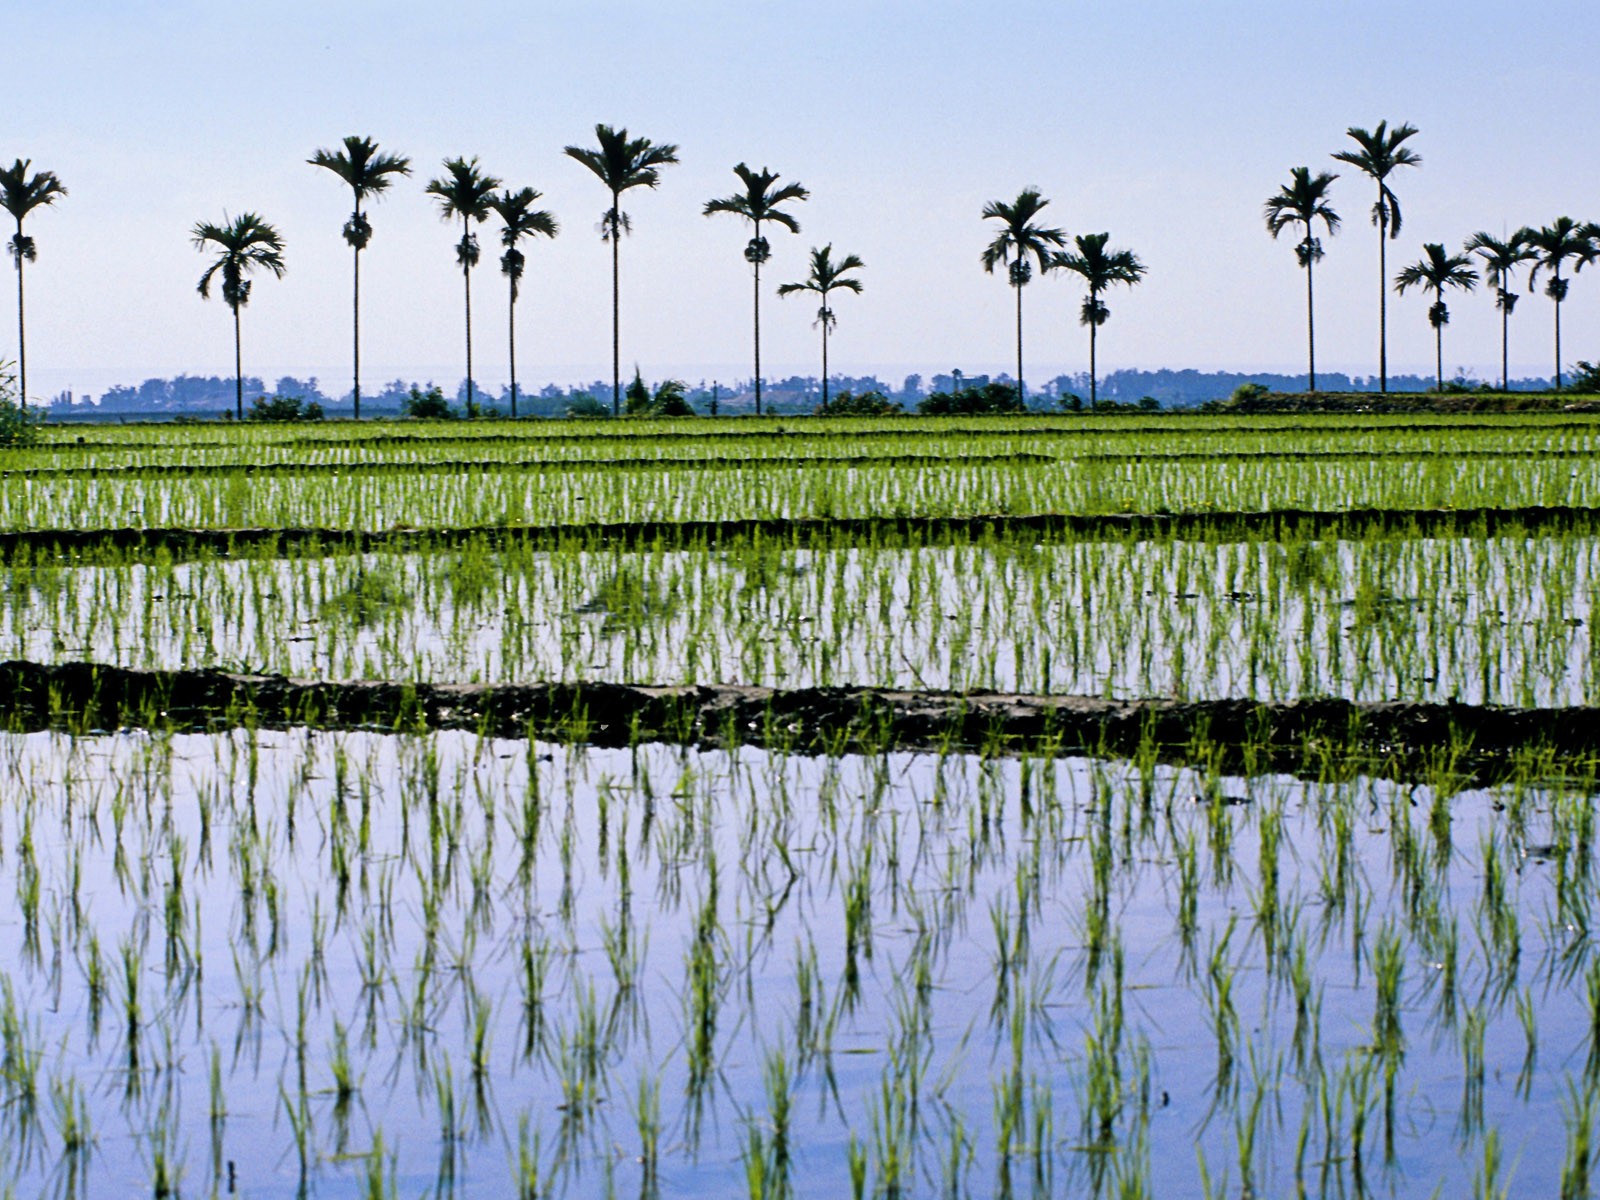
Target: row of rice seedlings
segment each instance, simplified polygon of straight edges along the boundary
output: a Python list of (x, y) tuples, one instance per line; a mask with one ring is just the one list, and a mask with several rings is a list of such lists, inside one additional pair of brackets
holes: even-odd
[(38, 447), (0, 452), (6, 471), (256, 466), (349, 467), (417, 467), (464, 460), (485, 465), (667, 460), (700, 457), (713, 460), (779, 460), (858, 455), (960, 458), (969, 454), (1031, 454), (1057, 457), (1216, 454), (1232, 457), (1278, 453), (1412, 455), (1587, 454), (1597, 449), (1594, 426), (1497, 421), (1489, 424), (1402, 426), (1380, 429), (1330, 426), (1288, 430), (1239, 425), (1238, 421), (1199, 416), (1177, 424), (1142, 425), (1002, 422), (957, 428), (924, 422), (861, 423), (856, 429), (809, 422), (739, 427), (737, 437), (724, 425), (619, 432), (614, 426), (576, 431), (564, 426), (501, 427), (485, 436), (475, 429), (372, 424), (361, 439), (333, 427), (265, 436), (254, 428), (184, 438), (146, 426), (147, 440), (103, 439), (97, 430), (93, 444), (51, 438)]
[(93, 529), (122, 526), (144, 527), (389, 529), (397, 526), (437, 529), (534, 524), (799, 518), (835, 520), (882, 517), (1012, 514), (1367, 509), (1506, 508), (1600, 504), (1600, 470), (1591, 459), (1385, 458), (1302, 461), (1261, 455), (1258, 460), (1163, 462), (1156, 458), (1043, 464), (1005, 460), (927, 465), (809, 466), (800, 471), (776, 463), (718, 470), (615, 471), (600, 464), (550, 477), (519, 470), (251, 477), (246, 474), (168, 479), (11, 477), (0, 481), (0, 529)]
[(0, 658), (85, 659), (142, 667), (228, 666), (320, 677), (477, 681), (600, 679), (630, 682), (882, 686), (1180, 698), (1343, 696), (1360, 700), (1446, 700), (1538, 706), (1600, 703), (1600, 657), (1591, 652), (1600, 541), (1589, 537), (1419, 539), (1373, 536), (1361, 541), (1254, 543), (1070, 541), (1045, 545), (998, 538), (954, 548), (809, 550), (769, 541), (727, 552), (490, 550), (479, 543), (440, 553), (63, 567), (41, 564), (0, 572)]
[(1494, 792), (1460, 792), (1455, 757), (1442, 753), (1424, 782), (1395, 785), (1352, 774), (1336, 752), (1308, 782), (1161, 765), (1153, 744), (1128, 761), (884, 754), (842, 758), (641, 746), (612, 751), (442, 735), (239, 733), (0, 736), (0, 879), (22, 932), (0, 961), (0, 1133), (10, 1147), (0, 1178), (27, 1194), (69, 1171), (86, 1192), (316, 1189), (574, 1195), (689, 1187), (730, 1195), (904, 1195), (936, 1187), (994, 1195), (1353, 1194), (1404, 1186), (1588, 1195), (1600, 1074), (1600, 962), (1588, 927), (1595, 909), (1594, 776), (1562, 777), (1531, 756)]

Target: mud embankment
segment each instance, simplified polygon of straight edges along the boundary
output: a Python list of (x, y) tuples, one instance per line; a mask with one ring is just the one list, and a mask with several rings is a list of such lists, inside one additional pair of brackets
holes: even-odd
[(207, 670), (147, 671), (80, 662), (51, 665), (15, 661), (0, 664), (0, 718), (12, 729), (311, 727), (408, 731), (463, 729), (491, 735), (623, 746), (650, 741), (723, 746), (746, 744), (802, 753), (891, 750), (1130, 754), (1153, 749), (1165, 760), (1222, 762), (1232, 768), (1305, 770), (1356, 761), (1376, 770), (1402, 774), (1449, 762), (1456, 771), (1486, 778), (1507, 774), (1518, 757), (1592, 766), (1600, 754), (1600, 708), (1539, 709), (1430, 703), (1359, 703), (1332, 698), (1269, 704), (1244, 700), (1200, 702), (847, 688), (663, 687), (571, 682), (518, 685), (460, 685), (384, 682), (333, 682)]

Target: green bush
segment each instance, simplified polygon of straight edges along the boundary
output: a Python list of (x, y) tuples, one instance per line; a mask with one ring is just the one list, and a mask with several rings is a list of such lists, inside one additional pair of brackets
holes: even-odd
[(589, 419), (608, 418), (612, 415), (609, 407), (589, 393), (579, 393), (572, 398), (566, 408), (566, 415), (570, 418)]
[(304, 403), (301, 397), (277, 396), (261, 396), (255, 399), (246, 416), (248, 421), (276, 423), (321, 421), (324, 416), (323, 408), (316, 402)]
[(401, 402), (405, 416), (416, 419), (454, 419), (456, 415), (438, 386), (431, 386), (425, 393), (413, 384), (407, 397)]
[(858, 396), (847, 390), (831, 396), (829, 400), (816, 406), (815, 414), (821, 416), (884, 416), (903, 412), (900, 404), (889, 401), (881, 392), (875, 390), (867, 391)]
[(0, 362), (0, 448), (18, 448), (36, 445), (39, 439), (39, 427), (41, 419), (37, 413), (29, 412), (18, 403), (15, 390), (15, 377), (10, 371), (10, 364)]
[(990, 383), (980, 388), (968, 388), (956, 393), (936, 392), (919, 402), (918, 412), (929, 415), (1000, 415), (1026, 412), (1015, 385)]

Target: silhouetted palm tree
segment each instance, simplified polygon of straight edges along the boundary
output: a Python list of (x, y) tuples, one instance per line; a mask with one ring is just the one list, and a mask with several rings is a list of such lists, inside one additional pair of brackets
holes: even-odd
[(1472, 268), (1469, 254), (1447, 254), (1442, 244), (1424, 243), (1424, 258), (1400, 270), (1395, 282), (1396, 292), (1402, 294), (1410, 287), (1419, 286), (1436, 297), (1427, 314), (1436, 336), (1436, 390), (1443, 392), (1442, 371), (1442, 330), (1449, 320), (1448, 309), (1443, 297), (1445, 289), (1453, 287), (1465, 291), (1474, 290), (1479, 280), (1479, 273)]
[(782, 203), (806, 201), (809, 191), (797, 181), (773, 190), (779, 178), (764, 167), (759, 173), (751, 171), (743, 162), (733, 168), (745, 186), (743, 192), (707, 202), (703, 211), (706, 216), (729, 212), (752, 222), (753, 234), (744, 251), (744, 258), (754, 266), (754, 357), (755, 405), (757, 416), (762, 412), (761, 392), (762, 384), (760, 352), (760, 267), (770, 258), (770, 246), (761, 233), (762, 221), (771, 221), (797, 234), (800, 229), (798, 220), (778, 207)]
[(510, 365), (511, 416), (516, 419), (518, 398), (515, 362), (515, 307), (526, 258), (517, 243), (524, 237), (539, 235), (553, 238), (560, 232), (556, 219), (548, 210), (536, 210), (532, 206), (543, 194), (531, 188), (525, 187), (514, 193), (508, 190), (491, 198), (490, 204), (503, 221), (501, 240), (506, 252), (501, 256), (501, 271), (509, 280), (508, 341)]
[(360, 420), (360, 254), (370, 240), (372, 230), (362, 206), (368, 198), (379, 196), (391, 186), (391, 176), (406, 176), (410, 174), (410, 159), (404, 156), (379, 153), (377, 144), (369, 138), (350, 135), (343, 138), (343, 150), (318, 149), (307, 163), (330, 170), (352, 190), (353, 212), (343, 229), (343, 237), (353, 250), (353, 393), (354, 419)]
[(1024, 402), (1022, 289), (1032, 278), (1031, 254), (1042, 272), (1048, 271), (1054, 263), (1052, 248), (1063, 246), (1067, 236), (1064, 230), (1039, 226), (1033, 221), (1048, 203), (1035, 188), (1022, 190), (1015, 202), (991, 201), (982, 209), (982, 218), (1001, 221), (1003, 227), (982, 253), (981, 260), (986, 271), (992, 273), (998, 265), (1007, 264), (1009, 281), (1016, 295), (1017, 383), (1019, 402)]
[(623, 192), (641, 186), (655, 188), (659, 183), (659, 167), (677, 163), (677, 146), (673, 144), (656, 145), (646, 138), (628, 138), (626, 129), (597, 124), (595, 130), (598, 147), (593, 149), (575, 146), (565, 146), (565, 153), (591, 170), (611, 192), (612, 203), (601, 220), (602, 239), (611, 242), (613, 263), (613, 415), (619, 415), (621, 401), (620, 362), (619, 241), (621, 236), (631, 230), (631, 220), (620, 209), (620, 197)]
[(1478, 255), (1483, 262), (1488, 284), (1496, 290), (1496, 306), (1500, 310), (1502, 321), (1502, 391), (1509, 390), (1508, 361), (1508, 320), (1519, 297), (1509, 289), (1516, 269), (1534, 258), (1535, 252), (1523, 242), (1519, 233), (1501, 240), (1486, 232), (1479, 232), (1466, 242), (1465, 251)]
[(821, 303), (816, 319), (822, 330), (822, 383), (824, 408), (828, 402), (828, 335), (837, 318), (828, 303), (828, 296), (832, 291), (843, 289), (859, 295), (864, 287), (858, 279), (847, 276), (848, 272), (864, 269), (864, 262), (854, 254), (848, 255), (836, 263), (831, 258), (831, 244), (811, 250), (810, 271), (806, 281), (781, 285), (777, 294), (782, 297), (801, 292), (810, 292), (819, 296)]
[(67, 191), (53, 172), (44, 171), (29, 175), (31, 160), (17, 159), (10, 168), (0, 168), (0, 204), (16, 221), (16, 234), (7, 244), (17, 270), (19, 395), (21, 406), (25, 408), (27, 403), (25, 335), (24, 277), (23, 263), (37, 261), (34, 240), (23, 232), (23, 220), (36, 208), (51, 205), (58, 199), (67, 195)]
[(1128, 250), (1106, 250), (1109, 233), (1099, 233), (1075, 237), (1076, 252), (1056, 254), (1053, 265), (1081, 276), (1088, 286), (1088, 294), (1081, 307), (1080, 322), (1090, 330), (1091, 404), (1097, 399), (1096, 340), (1097, 329), (1110, 317), (1109, 310), (1100, 298), (1102, 292), (1114, 284), (1137, 285), (1147, 270), (1133, 252)]
[(246, 212), (231, 220), (225, 216), (222, 225), (201, 222), (192, 229), (193, 244), (201, 253), (214, 246), (217, 256), (199, 280), (198, 291), (202, 298), (209, 298), (212, 279), (220, 273), (222, 297), (232, 312), (235, 332), (236, 385), (236, 418), (242, 421), (242, 358), (240, 328), (240, 311), (248, 302), (252, 284), (248, 276), (259, 269), (269, 271), (278, 279), (284, 274), (283, 239), (277, 230), (255, 213)]
[(1561, 277), (1562, 263), (1571, 257), (1580, 266), (1592, 253), (1592, 244), (1585, 227), (1563, 215), (1550, 225), (1540, 228), (1525, 227), (1516, 235), (1532, 250), (1529, 286), (1535, 286), (1540, 269), (1548, 269), (1551, 273), (1545, 287), (1545, 294), (1554, 301), (1555, 386), (1558, 391), (1562, 385), (1560, 312), (1568, 291), (1569, 281)]
[(425, 192), (438, 198), (442, 217), (448, 222), (459, 217), (463, 223), (463, 236), (457, 244), (457, 260), (463, 271), (466, 321), (467, 417), (475, 416), (472, 352), (470, 286), (471, 271), (478, 263), (480, 254), (476, 236), (471, 230), (471, 223), (485, 221), (491, 211), (491, 197), (502, 181), (482, 172), (476, 156), (469, 160), (458, 158), (445, 160), (444, 165), (447, 175), (428, 182)]
[(1380, 288), (1380, 392), (1387, 392), (1387, 360), (1386, 315), (1387, 293), (1386, 240), (1398, 238), (1402, 225), (1402, 215), (1398, 199), (1387, 183), (1388, 176), (1399, 167), (1421, 165), (1422, 157), (1402, 144), (1419, 131), (1409, 124), (1402, 124), (1390, 130), (1384, 120), (1372, 132), (1355, 126), (1348, 128), (1347, 133), (1357, 144), (1357, 149), (1333, 153), (1334, 159), (1352, 165), (1377, 183), (1379, 196), (1372, 209), (1372, 222), (1379, 230)]
[(1308, 167), (1291, 168), (1291, 180), (1264, 204), (1264, 215), (1269, 233), (1276, 239), (1284, 229), (1296, 224), (1303, 226), (1304, 235), (1296, 245), (1297, 261), (1306, 272), (1307, 284), (1308, 369), (1308, 390), (1316, 392), (1315, 359), (1313, 266), (1323, 255), (1320, 240), (1313, 236), (1314, 222), (1319, 219), (1323, 221), (1330, 236), (1336, 233), (1341, 220), (1328, 201), (1328, 191), (1337, 176), (1324, 171), (1313, 177)]

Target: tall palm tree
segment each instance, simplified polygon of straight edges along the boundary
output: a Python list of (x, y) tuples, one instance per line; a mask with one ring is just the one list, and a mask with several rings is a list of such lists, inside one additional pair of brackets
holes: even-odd
[(1147, 270), (1131, 250), (1106, 250), (1109, 233), (1079, 235), (1075, 238), (1076, 252), (1059, 253), (1055, 257), (1053, 265), (1081, 276), (1088, 286), (1088, 293), (1081, 307), (1080, 322), (1090, 330), (1091, 404), (1097, 400), (1096, 339), (1097, 329), (1110, 317), (1109, 309), (1100, 298), (1101, 294), (1113, 284), (1137, 285)]
[(780, 177), (764, 168), (759, 172), (752, 171), (742, 162), (733, 168), (744, 185), (744, 192), (706, 202), (703, 214), (732, 213), (752, 222), (753, 234), (744, 251), (745, 260), (752, 264), (754, 272), (754, 370), (756, 415), (762, 412), (762, 380), (760, 350), (760, 267), (770, 258), (770, 247), (761, 230), (762, 221), (771, 221), (796, 234), (800, 229), (798, 220), (778, 207), (782, 203), (806, 201), (809, 191), (797, 181), (773, 190)]
[(277, 230), (255, 213), (246, 212), (231, 220), (226, 217), (220, 225), (207, 222), (198, 223), (192, 230), (193, 245), (202, 253), (214, 247), (216, 256), (199, 280), (198, 291), (202, 298), (209, 298), (212, 279), (220, 274), (222, 298), (232, 311), (235, 335), (236, 385), (236, 418), (242, 421), (242, 363), (240, 325), (240, 311), (248, 302), (252, 285), (248, 276), (259, 269), (271, 272), (275, 278), (281, 278), (285, 271), (283, 238)]
[(1341, 220), (1328, 201), (1329, 189), (1337, 176), (1324, 171), (1313, 177), (1307, 166), (1291, 168), (1291, 181), (1265, 202), (1264, 215), (1269, 233), (1276, 239), (1286, 228), (1297, 224), (1303, 227), (1304, 236), (1296, 244), (1297, 260), (1307, 275), (1308, 390), (1316, 392), (1315, 362), (1313, 265), (1323, 256), (1321, 242), (1313, 234), (1315, 220), (1322, 219), (1330, 237), (1337, 232)]
[(1398, 199), (1387, 183), (1389, 175), (1399, 167), (1420, 166), (1421, 156), (1402, 144), (1419, 132), (1407, 122), (1389, 130), (1386, 121), (1381, 121), (1372, 132), (1355, 126), (1348, 128), (1347, 135), (1357, 143), (1357, 149), (1335, 152), (1332, 157), (1355, 167), (1377, 183), (1378, 196), (1372, 210), (1372, 223), (1379, 230), (1380, 336), (1380, 392), (1387, 392), (1387, 353), (1386, 320), (1387, 291), (1386, 240), (1398, 238), (1402, 225), (1402, 214)]
[(363, 208), (365, 200), (379, 196), (391, 186), (391, 176), (408, 176), (411, 172), (409, 157), (379, 153), (377, 145), (371, 138), (351, 135), (344, 138), (342, 150), (318, 149), (307, 162), (312, 165), (330, 170), (352, 190), (353, 212), (343, 229), (343, 237), (353, 250), (353, 402), (355, 419), (360, 420), (360, 255), (370, 240), (372, 230)]
[(502, 181), (482, 172), (476, 156), (469, 160), (460, 158), (444, 160), (447, 175), (430, 181), (424, 190), (438, 199), (442, 218), (448, 222), (459, 217), (463, 224), (463, 236), (457, 244), (457, 261), (463, 270), (466, 323), (467, 417), (475, 416), (471, 326), (471, 270), (479, 262), (479, 245), (470, 225), (484, 222), (492, 211), (491, 197)]
[(1053, 248), (1064, 245), (1067, 235), (1062, 229), (1044, 227), (1035, 223), (1035, 219), (1048, 203), (1035, 188), (1022, 190), (1014, 202), (992, 201), (984, 206), (981, 217), (1001, 221), (1002, 228), (982, 253), (981, 260), (986, 272), (993, 273), (997, 265), (1007, 264), (1009, 280), (1016, 297), (1017, 384), (1019, 402), (1024, 402), (1022, 290), (1032, 277), (1031, 253), (1042, 273), (1054, 265)]
[(1525, 227), (1516, 234), (1532, 251), (1530, 259), (1534, 264), (1530, 271), (1529, 287), (1535, 286), (1539, 272), (1547, 268), (1550, 272), (1544, 291), (1554, 304), (1555, 388), (1562, 388), (1560, 307), (1567, 294), (1570, 282), (1561, 276), (1562, 263), (1571, 257), (1579, 267), (1592, 253), (1592, 242), (1586, 227), (1562, 215), (1550, 225), (1537, 229)]
[(27, 405), (23, 263), (36, 261), (36, 247), (33, 239), (23, 233), (23, 220), (36, 208), (52, 205), (56, 200), (67, 195), (67, 191), (53, 172), (43, 171), (30, 175), (31, 160), (17, 159), (10, 168), (0, 168), (0, 204), (16, 221), (16, 234), (7, 244), (17, 270), (19, 395), (22, 408)]
[(1410, 287), (1419, 286), (1434, 295), (1435, 300), (1428, 310), (1428, 318), (1436, 337), (1436, 390), (1442, 393), (1442, 330), (1449, 320), (1448, 308), (1444, 300), (1445, 289), (1453, 287), (1465, 291), (1474, 290), (1480, 278), (1467, 253), (1447, 254), (1442, 244), (1425, 242), (1423, 258), (1403, 268), (1395, 278), (1396, 292), (1402, 294)]
[(1508, 322), (1518, 297), (1510, 288), (1516, 269), (1532, 259), (1536, 253), (1522, 239), (1520, 232), (1505, 239), (1496, 238), (1487, 232), (1479, 232), (1468, 240), (1464, 248), (1466, 252), (1477, 254), (1482, 260), (1489, 285), (1496, 289), (1496, 307), (1500, 310), (1502, 321), (1502, 391), (1509, 391), (1508, 358)]
[(846, 290), (859, 295), (863, 289), (862, 282), (847, 273), (865, 268), (860, 258), (852, 253), (835, 263), (832, 258), (832, 244), (811, 250), (810, 271), (807, 279), (801, 282), (784, 284), (779, 287), (778, 296), (784, 297), (801, 292), (810, 292), (819, 296), (821, 304), (817, 316), (822, 333), (822, 383), (824, 408), (828, 402), (828, 335), (837, 319), (827, 299), (833, 290)]
[(517, 245), (524, 237), (539, 235), (554, 238), (560, 229), (552, 212), (532, 208), (543, 194), (527, 186), (516, 192), (505, 191), (491, 198), (490, 205), (502, 220), (501, 241), (506, 250), (501, 259), (501, 271), (509, 280), (508, 346), (510, 363), (511, 415), (514, 420), (517, 416), (517, 388), (515, 362), (515, 307), (526, 258)]
[(597, 124), (595, 130), (598, 148), (566, 146), (565, 153), (592, 171), (611, 193), (611, 205), (603, 215), (600, 228), (603, 240), (609, 241), (612, 249), (613, 317), (613, 415), (619, 415), (621, 398), (620, 363), (619, 241), (621, 236), (631, 231), (631, 220), (619, 209), (622, 192), (642, 186), (654, 189), (659, 185), (659, 167), (678, 163), (676, 144), (656, 145), (646, 138), (629, 138), (626, 129)]

